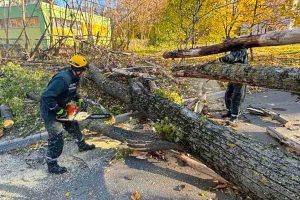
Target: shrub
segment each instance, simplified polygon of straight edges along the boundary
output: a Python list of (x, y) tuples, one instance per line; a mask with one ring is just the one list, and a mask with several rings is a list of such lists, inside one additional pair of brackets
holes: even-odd
[(8, 64), (0, 66), (0, 71), (4, 74), (0, 79), (0, 100), (1, 104), (5, 104), (9, 106), (12, 110), (14, 117), (15, 127), (19, 127), (23, 125), (28, 125), (27, 123), (31, 121), (31, 120), (36, 121), (39, 115), (39, 110), (37, 104), (25, 104), (24, 101), (26, 97), (27, 92), (33, 91), (40, 94), (45, 86), (49, 80), (50, 74), (42, 70), (33, 70), (29, 68), (25, 68), (13, 63), (8, 63)]

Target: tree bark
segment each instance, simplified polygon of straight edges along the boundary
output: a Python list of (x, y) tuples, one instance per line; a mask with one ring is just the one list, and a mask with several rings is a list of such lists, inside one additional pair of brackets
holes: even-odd
[(184, 50), (178, 50), (168, 51), (163, 54), (164, 59), (171, 58), (181, 58), (196, 57), (220, 53), (228, 51), (238, 47), (243, 47), (248, 48), (255, 47), (274, 46), (292, 44), (300, 43), (300, 28), (297, 29), (281, 31), (267, 32), (269, 33), (264, 34), (249, 36), (243, 36), (238, 38), (228, 39), (222, 43), (214, 45), (201, 47), (192, 49)]
[[(126, 94), (130, 91), (130, 101), (133, 108), (141, 112), (154, 121), (168, 117), (171, 122), (175, 124), (183, 132), (184, 138), (181, 142), (184, 142), (194, 156), (202, 159), (205, 164), (210, 167), (227, 180), (239, 186), (244, 193), (256, 199), (300, 199), (300, 160), (289, 156), (279, 150), (262, 144), (258, 141), (237, 133), (218, 124), (209, 120), (203, 116), (195, 113), (186, 108), (173, 103), (168, 100), (150, 93), (138, 82), (133, 82), (130, 90), (125, 87), (116, 86), (120, 89), (124, 89)], [(91, 67), (93, 80), (98, 83), (99, 89), (103, 90), (118, 98), (123, 99), (119, 92), (114, 93), (107, 87), (102, 83), (107, 83), (102, 74), (93, 67)], [(114, 88), (114, 84), (111, 80), (109, 85)]]
[(112, 96), (117, 98), (126, 103), (130, 103), (131, 102), (129, 94), (129, 88), (125, 86), (114, 81), (113, 81), (106, 79), (104, 75), (96, 68), (91, 66), (89, 69), (91, 78), (92, 78), (97, 85), (104, 91), (108, 94)]
[(175, 76), (180, 77), (180, 76), (189, 77), (205, 78), (223, 81), (228, 81), (232, 82), (250, 84), (248, 85), (270, 88), (277, 89), (281, 89), (297, 93), (300, 93), (300, 69), (298, 68), (265, 66), (259, 66), (257, 67), (246, 64), (207, 63), (208, 64), (199, 64), (189, 65), (175, 66), (172, 70)]

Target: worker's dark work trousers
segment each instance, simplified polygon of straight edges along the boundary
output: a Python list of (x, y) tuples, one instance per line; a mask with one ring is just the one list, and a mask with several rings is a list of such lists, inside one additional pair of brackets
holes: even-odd
[(227, 92), (226, 90), (225, 97), (225, 101), (226, 107), (231, 114), (232, 117), (236, 117), (240, 114), (240, 110), (241, 104), (243, 101), (245, 97), (246, 87), (246, 85), (237, 83), (228, 83)]
[(56, 121), (45, 121), (45, 126), (49, 136), (48, 141), (47, 162), (56, 162), (56, 159), (61, 155), (63, 148), (64, 143), (63, 136), (63, 130), (65, 130), (70, 134), (72, 135), (75, 140), (76, 138), (77, 142), (81, 142), (84, 138), (79, 128), (78, 122), (63, 122), (63, 123)]

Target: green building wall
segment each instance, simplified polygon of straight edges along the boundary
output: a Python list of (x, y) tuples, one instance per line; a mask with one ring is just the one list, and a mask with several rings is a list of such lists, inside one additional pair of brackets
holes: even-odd
[[(77, 24), (80, 24), (80, 28), (73, 26), (72, 30), (66, 26), (63, 28), (56, 25), (57, 21), (53, 19), (53, 27), (52, 31), (54, 44), (61, 36), (68, 36), (64, 44), (70, 45), (74, 45), (74, 41), (73, 36), (79, 37), (83, 40), (88, 40), (88, 36), (86, 21), (87, 18), (91, 18), (92, 29), (92, 33), (94, 41), (97, 40), (99, 45), (109, 45), (111, 37), (111, 25), (109, 19), (101, 16), (94, 15), (91, 17), (88, 13), (82, 12), (75, 10), (69, 9), (65, 10), (65, 8), (58, 6), (54, 5), (53, 9), (52, 16), (57, 19), (62, 19), (66, 18), (67, 21), (76, 21)], [(50, 12), (48, 3), (40, 2), (42, 3), (35, 3), (26, 5), (26, 18), (37, 17), (38, 21), (38, 25), (26, 27), (26, 32), (28, 36), (29, 40), (29, 48), (33, 49), (44, 32), (50, 20)], [(9, 41), (10, 45), (15, 43), (22, 31), (23, 27), (9, 27), (8, 33), (9, 37)], [(12, 6), (10, 12), (10, 19), (22, 18), (22, 13), (21, 6)], [(50, 43), (50, 32), (51, 34), (50, 28), (46, 32), (45, 36), (39, 48), (45, 49), (49, 47)], [(0, 26), (0, 45), (6, 45), (6, 29)], [(8, 15), (8, 7), (0, 7), (0, 20), (6, 20)], [(17, 43), (23, 47), (25, 46), (25, 36), (23, 33), (21, 37)], [(76, 40), (76, 44), (80, 41)]]
[[(54, 44), (60, 37), (56, 36), (56, 35), (65, 36), (69, 36), (64, 43), (69, 45), (73, 45), (74, 41), (73, 36), (79, 37), (83, 40), (88, 40), (88, 34), (87, 27), (86, 23), (87, 19), (91, 19), (92, 28), (91, 29), (94, 41), (97, 41), (97, 36), (99, 33), (98, 42), (99, 45), (109, 45), (111, 37), (111, 28), (110, 19), (100, 16), (95, 15), (91, 16), (88, 13), (70, 9), (65, 10), (65, 8), (58, 6), (54, 5), (53, 8), (52, 17), (54, 18), (65, 19), (74, 23), (72, 30), (65, 25), (67, 27), (61, 28), (63, 27), (56, 27), (57, 22), (53, 19), (53, 35), (55, 35), (53, 38)], [(44, 15), (45, 21), (47, 25), (50, 20), (50, 11), (48, 3), (41, 3), (41, 9)], [(46, 39), (49, 46), (50, 37), (49, 35), (50, 31), (46, 34)], [(78, 29), (76, 23), (79, 23), (81, 28)], [(77, 39), (77, 43), (79, 42)]]
[[(26, 32), (28, 36), (29, 40), (29, 48), (34, 48), (36, 45), (40, 37), (42, 32), (44, 32), (45, 28), (44, 24), (44, 18), (40, 7), (39, 4), (30, 4), (26, 6), (26, 18), (35, 17), (37, 17), (39, 25), (35, 26), (30, 26), (26, 27)], [(21, 33), (23, 29), (23, 27), (9, 27), (8, 31), (9, 41), (10, 44), (14, 44), (17, 39)], [(10, 12), (10, 19), (21, 18), (22, 18), (22, 13), (21, 6), (12, 6)], [(8, 7), (0, 7), (0, 20), (6, 20), (8, 15)], [(2, 27), (1, 29), (0, 27), (0, 44), (4, 45), (5, 43), (6, 45), (6, 29)], [(20, 44), (23, 48), (25, 45), (25, 36), (23, 33), (17, 44)], [(44, 41), (41, 45), (41, 47), (45, 48), (48, 44)]]

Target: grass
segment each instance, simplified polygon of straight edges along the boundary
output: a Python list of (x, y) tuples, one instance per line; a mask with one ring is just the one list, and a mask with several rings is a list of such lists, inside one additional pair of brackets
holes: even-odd
[(282, 46), (268, 47), (254, 48), (254, 64), (263, 65), (287, 66), (298, 67), (300, 67), (300, 44), (295, 44), (297, 45), (288, 45)]

